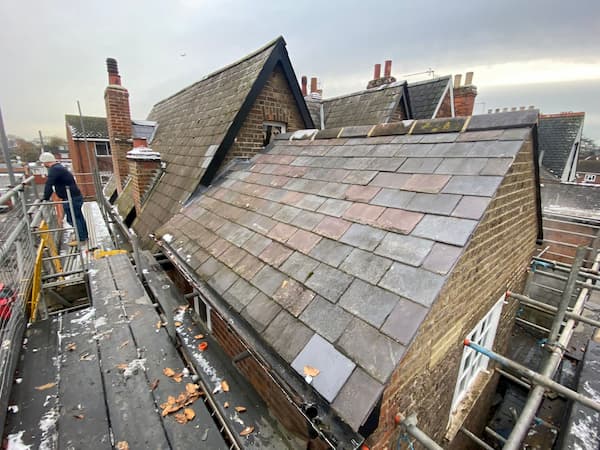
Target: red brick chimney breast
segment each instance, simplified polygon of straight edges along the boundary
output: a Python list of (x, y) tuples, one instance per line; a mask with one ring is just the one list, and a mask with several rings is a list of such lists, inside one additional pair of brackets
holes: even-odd
[(467, 72), (465, 79), (465, 85), (460, 86), (462, 76), (459, 74), (455, 75), (454, 82), (454, 91), (453, 89), (454, 102), (455, 116), (471, 116), (473, 112), (477, 90), (476, 86), (472, 85), (473, 76), (473, 72)]
[(126, 157), (129, 167), (129, 172), (131, 176), (131, 183), (133, 183), (133, 197), (136, 213), (139, 217), (143, 205), (142, 200), (161, 166), (161, 159), (160, 154), (147, 147), (146, 139), (136, 139), (134, 141), (134, 148), (128, 152)]

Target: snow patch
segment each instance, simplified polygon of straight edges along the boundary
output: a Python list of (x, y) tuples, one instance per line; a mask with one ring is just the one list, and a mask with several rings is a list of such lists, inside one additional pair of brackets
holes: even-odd
[(107, 318), (104, 316), (101, 317), (95, 320), (94, 324), (95, 328), (98, 328), (107, 325)]
[(577, 437), (578, 441), (574, 443), (574, 450), (597, 450), (600, 445), (600, 432), (596, 427), (599, 417), (599, 413), (595, 413), (592, 415), (579, 420), (573, 424), (572, 429), (573, 434)]
[(125, 370), (123, 374), (125, 378), (128, 378), (135, 374), (140, 370), (145, 371), (145, 367), (146, 359), (144, 358), (142, 359), (135, 359), (130, 362)]
[(81, 324), (86, 323), (90, 321), (93, 317), (95, 313), (95, 308), (91, 307), (85, 314), (80, 317), (76, 319), (72, 319), (70, 323)]
[(164, 234), (162, 238), (165, 242), (169, 243), (173, 240), (173, 236), (171, 234), (167, 233), (165, 234)]
[(7, 407), (8, 411), (14, 413), (18, 413), (19, 409), (19, 406), (17, 405), (11, 405)]
[(22, 439), (24, 431), (20, 431), (17, 433), (9, 434), (7, 438), (8, 439), (7, 450), (30, 450), (32, 445), (25, 445)]
[(235, 411), (234, 414), (230, 415), (230, 419), (235, 422), (243, 426), (245, 426), (245, 424), (243, 420), (240, 417), (237, 411)]
[(56, 430), (56, 423), (58, 419), (59, 415), (58, 411), (54, 408), (44, 414), (39, 423), (39, 428), (42, 433), (41, 440), (39, 448), (41, 450), (49, 450), (57, 448), (58, 434)]

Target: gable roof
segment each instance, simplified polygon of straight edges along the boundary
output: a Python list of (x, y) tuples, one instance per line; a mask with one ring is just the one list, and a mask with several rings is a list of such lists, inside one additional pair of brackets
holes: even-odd
[(434, 118), (441, 104), (446, 91), (452, 88), (451, 79), (451, 75), (438, 78), (409, 84), (408, 88), (413, 117), (415, 119), (429, 119)]
[[(88, 139), (95, 140), (93, 139), (109, 140), (107, 121), (106, 117), (82, 116), (80, 121), (79, 115), (65, 115), (65, 121), (70, 130), (74, 140)], [(145, 138), (150, 142), (156, 128), (156, 122), (137, 120), (132, 120), (132, 138)], [(81, 121), (83, 122), (83, 130), (81, 126)]]
[(177, 256), (231, 308), (243, 317), (286, 363), (302, 377), (305, 364), (322, 369), (311, 385), (355, 432), (363, 424), (452, 270), (524, 141), (530, 137), (538, 117), (537, 111), (472, 117), (465, 132), (460, 132), (466, 125), (466, 118), (444, 119), (355, 128), (364, 128), (362, 137), (325, 139), (330, 130), (306, 132), (280, 136), (265, 153), (255, 157), (252, 164), (234, 168), (159, 230), (159, 236), (169, 244), (169, 253)]
[(252, 105), (276, 66), (281, 67), (307, 127), (312, 127), (312, 122), (301, 93), (286, 50), (284, 38), (280, 37), (240, 60), (205, 77), (201, 80), (156, 104), (149, 115), (149, 119), (159, 123), (152, 145), (154, 151), (158, 151), (166, 165), (164, 173), (150, 193), (139, 216), (136, 220), (135, 227), (143, 238), (154, 231), (177, 212), (200, 185), (208, 185), (214, 177)]
[(565, 170), (569, 171), (568, 162), (576, 156), (572, 154), (576, 140), (581, 136), (585, 115), (582, 111), (577, 113), (541, 114), (539, 122), (539, 147), (542, 158), (541, 164), (554, 176), (561, 179)]

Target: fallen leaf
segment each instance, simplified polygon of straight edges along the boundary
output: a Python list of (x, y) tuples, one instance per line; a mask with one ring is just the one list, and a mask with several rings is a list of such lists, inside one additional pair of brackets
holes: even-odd
[(229, 386), (227, 381), (223, 380), (222, 382), (221, 380), (221, 389), (225, 392), (229, 392)]
[(162, 327), (162, 321), (159, 320), (156, 324), (156, 328), (159, 329)]
[(253, 426), (249, 426), (245, 428), (240, 432), (240, 436), (246, 436), (250, 434), (254, 431), (254, 427)]
[(197, 339), (203, 339), (204, 337), (204, 335), (202, 334), (197, 334), (199, 335), (195, 335), (194, 338)]
[(225, 402), (223, 406), (225, 407), (223, 408), (228, 408), (229, 406), (229, 402)]
[(182, 322), (178, 321), (175, 321), (174, 324), (177, 328), (178, 327), (182, 325)]
[(193, 409), (189, 408), (185, 408), (184, 410), (184, 414), (186, 418), (190, 421), (194, 419), (195, 415), (195, 413)]
[(198, 349), (201, 351), (205, 351), (207, 349), (208, 345), (208, 343), (207, 342), (203, 342), (198, 345)]
[(128, 345), (129, 341), (127, 340), (128, 341), (124, 341), (119, 347), (119, 349), (121, 349)]
[(197, 384), (189, 383), (187, 383), (186, 386), (186, 391), (190, 394), (192, 394), (198, 391), (199, 387)]
[(177, 422), (181, 424), (184, 424), (188, 422), (188, 420), (185, 414), (183, 413), (179, 413), (174, 415), (174, 417)]
[(159, 381), (159, 379), (155, 379), (153, 383), (151, 385), (151, 391), (153, 391), (158, 387), (160, 379)]
[(183, 375), (182, 373), (177, 373), (179, 374), (174, 374), (172, 378), (175, 382), (180, 383), (182, 381)]
[(55, 386), (56, 384), (56, 382), (52, 382), (39, 386), (35, 387), (35, 389), (40, 391), (45, 390), (46, 390)]
[(66, 349), (69, 351), (74, 351), (77, 347), (78, 346), (74, 343), (69, 343), (68, 345), (67, 343)]
[(310, 366), (306, 365), (308, 366), (304, 366), (303, 370), (305, 376), (315, 377), (320, 374), (320, 370), (314, 367)]
[(129, 446), (127, 441), (119, 441), (116, 446), (117, 449), (120, 450), (129, 450)]
[(85, 416), (82, 414), (78, 414), (80, 415), (74, 415), (73, 417), (80, 420), (84, 419)]
[(175, 371), (172, 369), (167, 367), (163, 369), (163, 374), (168, 377), (171, 377), (175, 375)]
[(246, 407), (240, 406), (236, 406), (235, 409), (238, 413), (241, 413), (246, 411), (247, 409)]
[(125, 370), (130, 366), (126, 363), (120, 363), (122, 364), (118, 364), (116, 367), (121, 370)]

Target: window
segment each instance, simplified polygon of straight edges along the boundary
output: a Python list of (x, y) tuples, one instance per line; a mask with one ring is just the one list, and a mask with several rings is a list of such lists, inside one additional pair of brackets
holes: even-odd
[(596, 181), (596, 175), (594, 174), (585, 174), (584, 182), (592, 182), (592, 183)]
[[(466, 346), (463, 351), (458, 378), (452, 403), (452, 410), (454, 410), (476, 378), (479, 372), (486, 369), (489, 361), (487, 357), (480, 353)], [(476, 326), (467, 337), (472, 342), (486, 348), (491, 349), (493, 345), (496, 332), (500, 317), (505, 296), (503, 295), (495, 305)]]
[(111, 151), (109, 142), (95, 142), (95, 148), (96, 156), (109, 156), (111, 155)]
[(278, 122), (263, 122), (263, 146), (267, 146), (273, 139), (277, 135), (286, 132), (286, 124)]
[(193, 304), (194, 310), (198, 315), (200, 319), (207, 327), (208, 331), (212, 331), (212, 326), (210, 316), (211, 311), (211, 307), (201, 299), (198, 295), (194, 295), (193, 300)]

